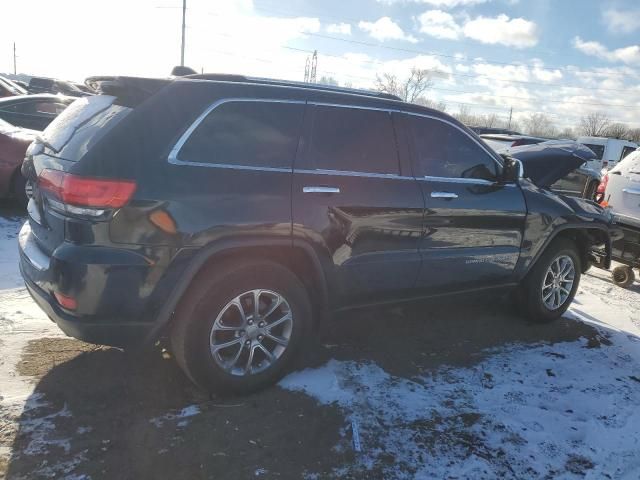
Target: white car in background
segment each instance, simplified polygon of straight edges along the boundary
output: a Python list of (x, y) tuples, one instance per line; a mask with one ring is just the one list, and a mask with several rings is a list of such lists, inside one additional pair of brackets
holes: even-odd
[(612, 258), (623, 265), (614, 268), (612, 272), (613, 279), (616, 284), (625, 288), (633, 284), (635, 276), (633, 271), (634, 267), (640, 269), (640, 148), (630, 153), (604, 176), (598, 190), (601, 195), (600, 204), (611, 208), (615, 219), (624, 234), (623, 238), (613, 243), (612, 248)]
[(602, 201), (612, 208), (615, 216), (618, 223), (634, 227), (640, 229), (640, 148), (629, 154), (605, 175), (600, 188), (603, 192)]
[(590, 148), (596, 155), (597, 159), (589, 162), (588, 166), (593, 169), (597, 170), (611, 168), (624, 158), (629, 154), (638, 148), (638, 144), (625, 140), (603, 137), (597, 137), (586, 136), (582, 137), (578, 137), (576, 141)]

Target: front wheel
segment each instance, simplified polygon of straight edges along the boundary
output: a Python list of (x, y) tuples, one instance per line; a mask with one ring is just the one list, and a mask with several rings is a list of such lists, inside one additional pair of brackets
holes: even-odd
[(248, 393), (275, 383), (284, 373), (310, 331), (311, 309), (306, 290), (298, 278), (282, 265), (267, 261), (242, 262), (237, 261), (211, 268), (199, 275), (178, 309), (176, 323), (171, 336), (172, 350), (177, 361), (191, 380), (209, 392), (228, 393)]
[(553, 241), (539, 259), (529, 273), (522, 286), (522, 307), (526, 316), (534, 322), (543, 323), (550, 322), (558, 318), (567, 310), (575, 295), (579, 284), (581, 273), (581, 263), (575, 244), (567, 239), (560, 238)]

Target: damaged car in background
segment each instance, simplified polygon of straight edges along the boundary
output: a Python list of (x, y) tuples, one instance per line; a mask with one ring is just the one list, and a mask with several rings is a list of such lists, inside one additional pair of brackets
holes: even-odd
[(496, 135), (482, 135), (481, 137), (484, 142), (500, 154), (512, 155), (518, 159), (520, 154), (527, 155), (526, 151), (536, 155), (548, 149), (552, 150), (562, 145), (580, 152), (580, 157), (585, 159), (580, 163), (570, 162), (576, 166), (561, 176), (556, 176), (554, 182), (545, 186), (556, 192), (574, 197), (580, 197), (595, 201), (598, 187), (602, 178), (600, 171), (593, 168), (593, 161), (598, 159), (596, 154), (584, 145), (570, 140), (550, 140), (542, 138), (519, 136), (525, 139), (507, 143), (495, 141)]
[(208, 391), (248, 393), (274, 383), (293, 365), (295, 354), (318, 335), (318, 326), (336, 311), (447, 294), (465, 295), (472, 291), (514, 292), (524, 316), (535, 322), (551, 322), (566, 312), (597, 247), (604, 253), (603, 264), (608, 266), (616, 230), (610, 212), (591, 201), (559, 194), (547, 188), (584, 161), (590, 153), (573, 144), (545, 146), (501, 158), (473, 132), (446, 113), (405, 102), (390, 94), (237, 75), (199, 74), (170, 79), (102, 77), (94, 81), (97, 95), (76, 100), (29, 148), (22, 170), (32, 188), (28, 219), (19, 233), (20, 268), (28, 289), (39, 306), (69, 335), (93, 343), (134, 346), (166, 339), (173, 356), (191, 380)]

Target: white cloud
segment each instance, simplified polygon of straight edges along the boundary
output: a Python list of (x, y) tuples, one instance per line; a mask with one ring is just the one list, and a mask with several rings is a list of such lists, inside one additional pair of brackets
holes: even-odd
[(603, 14), (603, 18), (608, 30), (614, 33), (623, 33), (625, 34), (634, 32), (640, 28), (640, 10), (630, 11), (624, 11), (613, 9), (608, 9)]
[(362, 21), (358, 23), (358, 27), (368, 33), (372, 37), (380, 41), (391, 40), (405, 40), (415, 44), (418, 40), (414, 37), (405, 33), (400, 26), (388, 17), (380, 17), (376, 22), (370, 22)]
[(350, 23), (338, 23), (336, 24), (330, 24), (326, 26), (327, 33), (335, 34), (350, 35), (352, 32)]
[(622, 62), (628, 64), (640, 64), (640, 45), (633, 45), (612, 50), (610, 50), (602, 44), (596, 41), (584, 41), (579, 36), (574, 38), (573, 45), (576, 49), (587, 55), (593, 56), (612, 62)]
[(536, 45), (538, 41), (538, 32), (537, 25), (533, 22), (520, 18), (516, 18), (510, 19), (506, 14), (502, 14), (494, 18), (480, 16), (473, 20), (466, 22), (463, 28), (464, 35), (482, 43), (495, 44), (499, 44), (521, 48), (530, 47)]
[(485, 3), (492, 0), (378, 0), (379, 3), (387, 4), (388, 5), (400, 3), (422, 3), (431, 5), (435, 7), (444, 8), (453, 8), (461, 6), (468, 6)]
[(423, 13), (417, 17), (420, 27), (420, 32), (437, 38), (454, 40), (459, 38), (461, 31), (460, 26), (457, 24), (452, 15), (441, 10), (430, 10)]

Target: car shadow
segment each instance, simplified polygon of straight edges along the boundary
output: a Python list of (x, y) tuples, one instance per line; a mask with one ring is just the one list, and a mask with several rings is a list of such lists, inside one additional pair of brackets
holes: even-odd
[[(35, 340), (28, 345), (18, 366), (19, 373), (33, 378), (36, 386), (17, 422), (18, 426), (7, 471), (7, 479), (58, 477), (74, 474), (78, 478), (185, 478), (244, 478), (263, 475), (267, 478), (300, 478), (310, 471), (322, 478), (353, 459), (352, 451), (335, 449), (347, 426), (338, 406), (319, 406), (311, 397), (274, 387), (246, 397), (210, 397), (191, 385), (168, 354), (156, 350), (130, 354), (114, 348), (96, 347), (67, 338)], [(494, 349), (513, 344), (536, 344), (574, 341), (584, 336), (594, 348), (607, 341), (606, 335), (585, 323), (566, 318), (549, 325), (531, 324), (518, 317), (501, 297), (442, 299), (397, 307), (355, 310), (337, 315), (323, 333), (321, 340), (307, 347), (295, 369), (319, 366), (330, 359), (374, 362), (392, 375), (408, 378), (434, 371), (445, 365), (464, 366), (479, 362)]]

